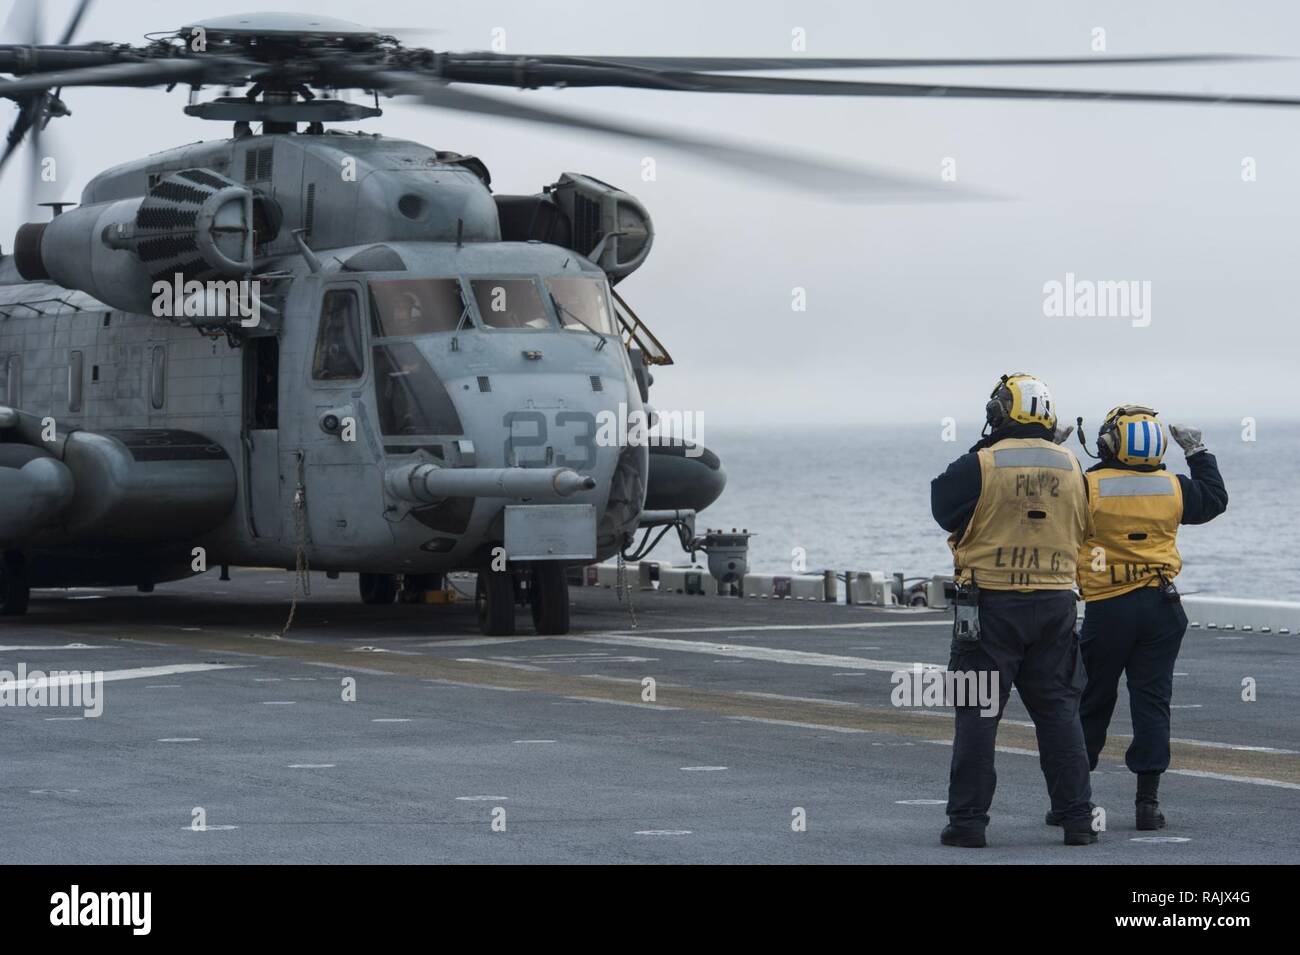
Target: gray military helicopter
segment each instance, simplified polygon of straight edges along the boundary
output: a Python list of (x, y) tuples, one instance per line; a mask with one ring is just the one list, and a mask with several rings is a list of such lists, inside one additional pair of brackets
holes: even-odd
[[(826, 164), (639, 125), (592, 119), (472, 92), (466, 86), (605, 86), (673, 91), (814, 95), (1042, 98), (1221, 103), (1222, 96), (855, 82), (740, 75), (756, 71), (919, 66), (1080, 65), (1202, 61), (1209, 56), (953, 60), (524, 56), (410, 49), (386, 33), (313, 15), (259, 14), (211, 19), (150, 37), (146, 46), (71, 41), (90, 0), (81, 0), (59, 44), (0, 45), (0, 94), (20, 107), (0, 165), (54, 117), (68, 115), (63, 91), (80, 86), (188, 86), (187, 115), (233, 124), (230, 138), (180, 147), (104, 171), (88, 182), (75, 209), (21, 227), (0, 273), (0, 613), (22, 614), (32, 587), (136, 585), (141, 591), (221, 565), (358, 573), (361, 600), (374, 605), (434, 589), (450, 570), (477, 571), (479, 616), (484, 633), (512, 634), (518, 603), (529, 603), (537, 632), (556, 635), (570, 628), (565, 567), (647, 550), (650, 531), (676, 528), (684, 548), (709, 550), (710, 537), (694, 534), (694, 517), (722, 494), (726, 476), (715, 453), (683, 441), (600, 440), (608, 416), (649, 415), (650, 368), (672, 359), (614, 288), (645, 261), (654, 236), (650, 214), (635, 197), (590, 175), (566, 172), (534, 194), (494, 194), (487, 166), (475, 156), (328, 126), (380, 116), (379, 96), (405, 96), (430, 106), (657, 142), (736, 169), (867, 198), (932, 197), (940, 190), (900, 175)], [(373, 106), (338, 98), (342, 89), (373, 93)], [(1297, 105), (1296, 99), (1236, 98), (1252, 105)], [(225, 93), (200, 102), (209, 86)]]

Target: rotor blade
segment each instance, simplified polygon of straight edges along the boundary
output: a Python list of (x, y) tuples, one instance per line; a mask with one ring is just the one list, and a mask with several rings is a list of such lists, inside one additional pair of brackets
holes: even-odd
[[(509, 63), (522, 60), (561, 65), (623, 65), (654, 70), (717, 72), (883, 68), (944, 67), (1017, 67), (1140, 65), (1207, 63), (1280, 59), (1275, 56), (1243, 54), (1164, 54), (1113, 56), (1061, 57), (893, 58), (723, 57), (677, 56), (612, 56), (590, 57), (561, 55), (515, 56), (493, 53), (463, 54), (470, 59), (500, 59)], [(454, 61), (461, 54), (450, 54)]]
[(248, 71), (250, 64), (228, 57), (211, 56), (191, 59), (170, 58), (111, 64), (87, 68), (34, 74), (18, 80), (0, 82), (0, 96), (12, 98), (14, 94), (35, 91), (43, 92), (56, 87), (76, 86), (146, 86), (182, 82), (225, 82)]
[(27, 133), (38, 119), (40, 102), (43, 98), (41, 93), (21, 99), (19, 111), (7, 136), (4, 150), (0, 157), (0, 170), (2, 170), (21, 144)]
[(47, 94), (36, 94), (36, 103), (32, 120), (32, 127), (28, 142), (29, 161), (28, 176), (25, 186), (25, 207), (29, 212), (36, 207), (37, 192), (43, 157), (40, 149), (43, 121), (43, 114)]
[(0, 44), (0, 72), (24, 75), (42, 71), (77, 69), (116, 63), (127, 62), (119, 50), (78, 46), (73, 47)]
[(70, 43), (84, 16), (92, 0), (80, 0), (72, 16), (69, 20), (59, 41), (60, 46)]
[(440, 75), (448, 81), (532, 88), (546, 86), (643, 88), (689, 92), (832, 96), (895, 97), (940, 97), (970, 99), (1017, 99), (1226, 104), (1261, 106), (1300, 106), (1300, 98), (1228, 94), (1204, 94), (984, 86), (848, 81), (661, 71), (614, 65), (592, 66), (518, 62), (513, 64), (451, 61), (440, 66)]
[(487, 115), (658, 143), (737, 170), (775, 179), (787, 185), (811, 187), (819, 191), (889, 201), (932, 200), (958, 198), (982, 198), (968, 191), (960, 192), (885, 171), (851, 168), (788, 154), (729, 144), (651, 126), (622, 124), (499, 99), (416, 76), (388, 71), (368, 72), (368, 83), (395, 95), (416, 97), (425, 105), (481, 115)]

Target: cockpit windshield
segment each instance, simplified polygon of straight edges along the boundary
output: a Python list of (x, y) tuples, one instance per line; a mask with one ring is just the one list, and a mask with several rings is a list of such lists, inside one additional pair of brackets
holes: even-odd
[(503, 279), (480, 278), (471, 279), (470, 283), (483, 323), (489, 328), (512, 329), (549, 329), (553, 327), (535, 281), (527, 278)]
[(459, 325), (465, 308), (460, 291), (459, 281), (455, 278), (411, 279), (370, 281), (373, 333), (376, 338), (420, 335), (437, 332), (454, 332)]
[(612, 325), (609, 304), (603, 280), (594, 278), (562, 277), (550, 277), (545, 280), (548, 289), (555, 301), (562, 327), (568, 330), (582, 331), (584, 327), (601, 334), (612, 334)]
[(454, 405), (445, 388), (414, 343), (408, 341), (374, 346), (375, 387), (381, 431), (386, 436), (444, 434), (462, 434), (462, 426)]

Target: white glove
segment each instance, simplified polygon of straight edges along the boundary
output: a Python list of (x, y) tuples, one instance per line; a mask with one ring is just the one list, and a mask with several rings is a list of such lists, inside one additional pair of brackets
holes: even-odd
[(1183, 450), (1186, 458), (1207, 450), (1202, 441), (1202, 430), (1181, 425), (1171, 425), (1169, 429), (1171, 435)]
[(1053, 440), (1055, 444), (1060, 445), (1064, 443), (1075, 430), (1075, 425), (1069, 425), (1062, 430), (1059, 425), (1054, 428)]

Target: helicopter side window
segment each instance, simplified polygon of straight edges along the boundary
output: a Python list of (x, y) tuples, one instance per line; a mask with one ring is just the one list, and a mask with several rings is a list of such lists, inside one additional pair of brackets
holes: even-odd
[(372, 329), (375, 337), (407, 336), (456, 331), (466, 308), (457, 278), (439, 279), (411, 279), (372, 281), (370, 287), (372, 302)]
[(351, 289), (332, 289), (326, 291), (322, 304), (321, 316), (313, 363), (313, 378), (319, 380), (347, 380), (359, 378), (363, 375), (363, 364), (359, 300), (356, 292)]
[(562, 328), (575, 331), (592, 330), (602, 334), (613, 334), (609, 304), (603, 280), (594, 278), (560, 277), (546, 278), (546, 285), (555, 302)]
[(381, 432), (384, 436), (403, 435), (463, 435), (462, 425), (454, 405), (442, 383), (414, 344), (410, 342), (394, 342), (373, 347), (376, 396)]
[(536, 283), (531, 279), (473, 279), (470, 284), (484, 325), (490, 328), (509, 329), (548, 329), (552, 327)]

